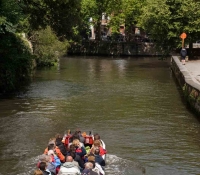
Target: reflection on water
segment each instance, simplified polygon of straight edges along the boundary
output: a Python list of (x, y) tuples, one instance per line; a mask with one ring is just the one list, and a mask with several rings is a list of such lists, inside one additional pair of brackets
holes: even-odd
[(140, 174), (156, 175), (167, 175), (171, 174), (182, 175), (194, 175), (199, 173), (200, 151), (200, 142), (199, 138), (200, 126), (194, 115), (187, 110), (182, 100), (179, 90), (173, 78), (169, 67), (170, 63), (169, 60), (159, 60), (156, 58), (131, 58), (123, 59), (87, 57), (79, 57), (75, 58), (65, 58), (61, 59), (59, 68), (55, 69), (38, 70), (35, 75), (32, 82), (26, 91), (15, 97), (7, 99), (0, 99), (0, 112), (0, 174), (5, 175), (21, 175), (30, 174), (35, 167), (38, 157), (47, 145), (48, 139), (58, 133), (62, 134), (69, 129), (74, 130), (77, 128), (87, 132), (91, 130), (95, 133), (99, 133), (106, 144), (108, 152), (106, 171), (106, 175), (119, 174), (123, 175)]

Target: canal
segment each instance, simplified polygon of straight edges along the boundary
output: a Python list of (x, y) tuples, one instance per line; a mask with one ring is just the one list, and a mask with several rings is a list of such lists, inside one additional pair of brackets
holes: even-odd
[(79, 127), (82, 131), (93, 131), (93, 133), (99, 133), (106, 144), (108, 150), (106, 172), (107, 175), (126, 175), (143, 174), (145, 170), (147, 175), (195, 175), (199, 173), (200, 161), (200, 126), (199, 122), (196, 118), (186, 107), (183, 101), (180, 89), (177, 85), (170, 69), (170, 59), (161, 60), (152, 57), (144, 58), (117, 58), (95, 57), (67, 57), (61, 59), (58, 67), (36, 71), (31, 84), (24, 91), (13, 97), (0, 99), (0, 175), (30, 175), (36, 166), (38, 156), (43, 153), (49, 139), (57, 133), (63, 134), (68, 129), (74, 130)]

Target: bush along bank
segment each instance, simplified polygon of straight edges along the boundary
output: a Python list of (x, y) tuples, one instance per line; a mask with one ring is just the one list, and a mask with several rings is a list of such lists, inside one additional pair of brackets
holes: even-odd
[(50, 27), (45, 28), (47, 29), (43, 29), (30, 33), (31, 40), (29, 42), (24, 36), (17, 34), (6, 32), (8, 33), (0, 33), (0, 94), (5, 94), (18, 91), (25, 85), (30, 82), (33, 71), (31, 71), (35, 68), (40, 67), (45, 67), (56, 66), (58, 63), (59, 57), (65, 54), (69, 45), (67, 41), (60, 41), (56, 35), (51, 29)]
[(27, 84), (30, 80), (32, 67), (33, 65), (33, 58), (30, 47), (28, 45), (21, 37), (13, 33), (0, 33), (0, 94), (13, 92), (19, 90), (23, 85)]
[(57, 65), (59, 57), (66, 54), (68, 46), (69, 48), (69, 44), (66, 40), (60, 41), (59, 39), (56, 35), (51, 29), (50, 27), (45, 28), (47, 29), (42, 29), (31, 33), (32, 37), (31, 41), (33, 45), (33, 54), (35, 55), (37, 67), (40, 67), (53, 66)]

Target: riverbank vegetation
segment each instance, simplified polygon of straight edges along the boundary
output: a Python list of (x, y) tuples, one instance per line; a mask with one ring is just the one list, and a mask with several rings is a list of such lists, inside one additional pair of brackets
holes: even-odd
[[(34, 62), (39, 66), (50, 66), (55, 65), (59, 57), (67, 52), (67, 48), (71, 46), (67, 43), (80, 43), (84, 39), (88, 39), (91, 34), (91, 25), (95, 28), (96, 40), (102, 40), (101, 32), (102, 13), (106, 20), (110, 22), (106, 24), (106, 28), (112, 30), (112, 37), (119, 33), (119, 25), (125, 26), (125, 40), (128, 41), (135, 37), (135, 29), (136, 27), (145, 32), (150, 40), (155, 42), (158, 48), (164, 49), (168, 52), (173, 49), (181, 47), (181, 43), (180, 34), (184, 32), (188, 34), (184, 44), (189, 44), (191, 49), (192, 43), (199, 39), (200, 33), (200, 2), (193, 0), (106, 0), (55, 0), (51, 1), (39, 0), (1, 0), (0, 5), (0, 65), (1, 69), (0, 76), (0, 93), (17, 89), (17, 84), (26, 77), (30, 77)], [(24, 35), (16, 35), (18, 33), (22, 34)], [(24, 38), (18, 36), (26, 36)], [(21, 71), (16, 72), (17, 69)]]
[(45, 29), (37, 30), (38, 31), (33, 31), (31, 34), (31, 39), (34, 50), (34, 54), (37, 66), (40, 67), (49, 66), (53, 66), (58, 63), (58, 61), (59, 57), (65, 54), (66, 54), (67, 47), (69, 46), (68, 42), (66, 40), (64, 41), (59, 41), (56, 35), (51, 29), (49, 26)]

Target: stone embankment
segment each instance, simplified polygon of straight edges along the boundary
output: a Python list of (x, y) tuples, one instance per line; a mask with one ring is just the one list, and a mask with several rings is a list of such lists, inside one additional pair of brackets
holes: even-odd
[(182, 64), (179, 57), (177, 56), (172, 56), (171, 61), (171, 68), (174, 73), (175, 76), (179, 83), (179, 84), (182, 88), (184, 95), (185, 98), (190, 107), (194, 110), (195, 114), (196, 112), (199, 118), (200, 116), (200, 60), (191, 60), (187, 61), (185, 65), (182, 65)]
[(145, 42), (123, 42), (101, 41), (97, 41), (94, 40), (90, 41), (84, 41), (80, 44), (76, 43), (71, 43), (71, 47), (68, 50), (68, 54), (71, 55), (85, 55), (90, 56), (88, 55), (107, 56), (154, 56), (163, 55), (159, 53), (158, 52), (153, 43)]

